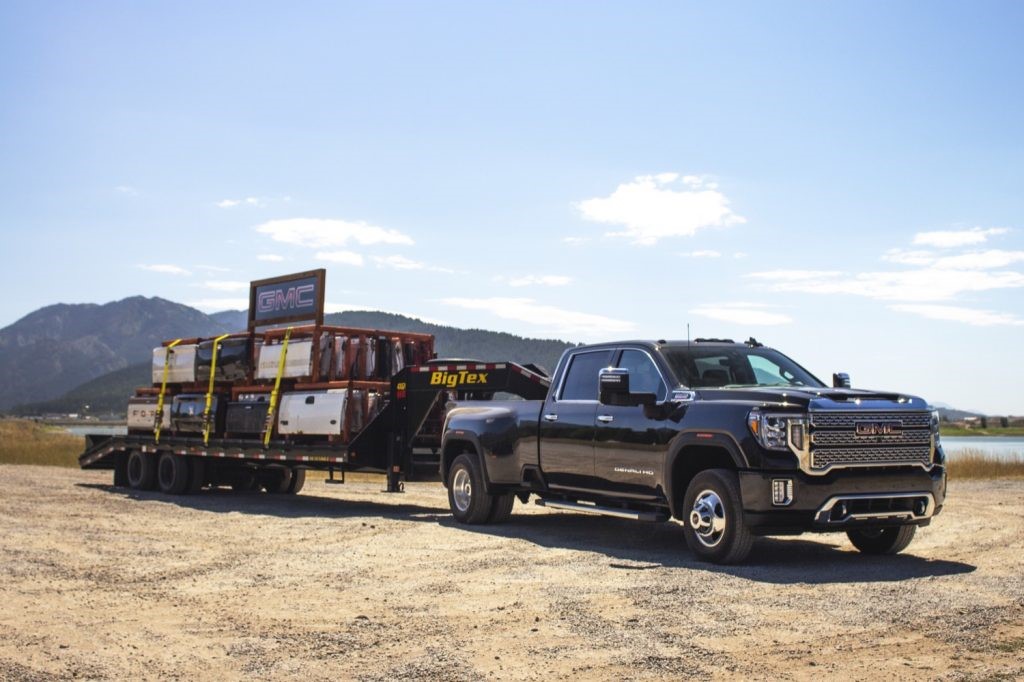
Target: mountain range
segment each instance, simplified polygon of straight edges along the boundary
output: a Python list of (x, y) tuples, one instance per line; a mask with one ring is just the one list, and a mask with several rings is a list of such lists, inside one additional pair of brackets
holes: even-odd
[[(81, 412), (86, 404), (93, 414), (121, 412), (135, 387), (150, 384), (151, 350), (167, 338), (206, 337), (246, 329), (246, 311), (224, 311), (208, 315), (185, 305), (159, 298), (137, 296), (105, 304), (58, 304), (41, 308), (0, 331), (0, 411), (18, 414)], [(364, 311), (350, 311), (325, 316), (325, 324), (361, 328), (429, 333), (435, 335), (435, 350), (440, 357), (531, 362), (552, 369), (563, 351), (574, 344), (558, 340), (525, 338), (506, 333), (450, 327), (391, 313)]]

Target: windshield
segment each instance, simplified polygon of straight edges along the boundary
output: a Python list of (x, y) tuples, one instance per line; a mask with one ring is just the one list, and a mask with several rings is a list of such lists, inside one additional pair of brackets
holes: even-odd
[(822, 383), (807, 371), (779, 352), (765, 348), (734, 346), (701, 347), (696, 345), (661, 348), (663, 355), (682, 384), (690, 388), (776, 386), (823, 387)]

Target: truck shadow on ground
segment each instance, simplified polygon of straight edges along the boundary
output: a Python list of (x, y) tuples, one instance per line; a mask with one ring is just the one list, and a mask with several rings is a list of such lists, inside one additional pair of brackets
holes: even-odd
[(184, 508), (215, 513), (232, 513), (269, 516), (281, 518), (355, 518), (360, 517), (393, 519), (436, 523), (439, 517), (451, 514), (446, 506), (432, 507), (406, 503), (392, 504), (379, 503), (368, 500), (356, 500), (321, 496), (305, 493), (298, 495), (269, 495), (261, 492), (241, 493), (225, 489), (205, 490), (201, 493), (185, 495), (171, 495), (155, 491), (142, 491), (105, 484), (77, 483), (79, 487), (107, 492), (130, 500), (162, 502)]
[(546, 548), (578, 550), (599, 555), (595, 561), (608, 560), (609, 568), (639, 571), (666, 568), (684, 568), (729, 575), (757, 582), (776, 584), (807, 583), (812, 584), (872, 582), (893, 582), (917, 578), (958, 575), (976, 571), (976, 566), (956, 561), (936, 560), (915, 556), (913, 544), (904, 553), (892, 556), (870, 556), (861, 554), (850, 545), (838, 548), (827, 539), (845, 539), (845, 535), (807, 535), (787, 538), (757, 538), (750, 556), (742, 566), (718, 566), (699, 561), (686, 546), (682, 528), (674, 523), (645, 523), (573, 513), (549, 513), (540, 515), (514, 515), (508, 523), (496, 526), (464, 526), (448, 516), (439, 516), (438, 523), (478, 533), (525, 540)]

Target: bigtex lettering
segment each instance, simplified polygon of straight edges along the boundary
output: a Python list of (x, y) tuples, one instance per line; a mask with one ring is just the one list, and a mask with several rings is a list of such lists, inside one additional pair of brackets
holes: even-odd
[(315, 288), (313, 284), (260, 292), (257, 300), (258, 312), (263, 313), (286, 310), (310, 308), (315, 306), (314, 292)]
[(486, 373), (464, 371), (453, 372), (437, 371), (431, 373), (430, 385), (444, 386), (448, 388), (454, 388), (461, 385), (480, 384), (486, 383), (487, 379)]

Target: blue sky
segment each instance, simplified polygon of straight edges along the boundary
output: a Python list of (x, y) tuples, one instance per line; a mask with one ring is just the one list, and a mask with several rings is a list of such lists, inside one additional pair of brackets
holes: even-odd
[(857, 386), (908, 391), (963, 408), (1024, 415), (1024, 186), (1024, 5), (1017, 3), (444, 3), (224, 3), (6, 2), (0, 5), (0, 223), (7, 254), (0, 281), (11, 291), (0, 325), (55, 302), (104, 302), (138, 294), (167, 297), (210, 311), (244, 305), (245, 281), (327, 266), (329, 307), (391, 310), (456, 325), (578, 340), (686, 336), (755, 337), (789, 354), (822, 377), (848, 370)]

